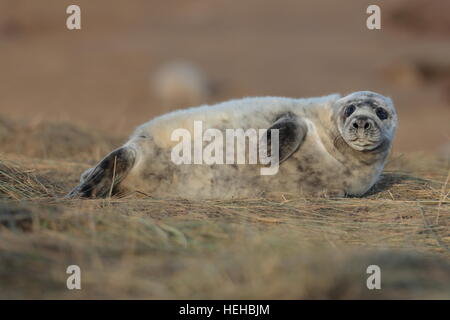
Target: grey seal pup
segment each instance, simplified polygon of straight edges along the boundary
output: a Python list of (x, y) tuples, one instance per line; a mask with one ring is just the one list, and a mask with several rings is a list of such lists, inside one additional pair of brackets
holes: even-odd
[[(233, 100), (210, 106), (206, 105), (172, 112), (155, 118), (139, 127), (125, 144), (108, 155), (95, 166), (82, 174), (79, 184), (68, 194), (67, 198), (98, 198), (129, 191), (137, 191), (155, 197), (173, 197), (191, 199), (224, 199), (262, 196), (274, 192), (310, 195), (341, 196), (362, 196), (376, 183), (382, 171), (391, 148), (397, 125), (397, 114), (391, 99), (375, 92), (361, 91), (342, 96), (336, 94), (314, 98), (298, 99), (279, 97), (258, 97)], [(195, 136), (195, 122), (202, 124), (204, 130), (211, 129), (224, 133), (231, 128), (267, 130), (264, 136), (265, 141), (270, 141), (272, 129), (278, 129), (278, 167), (276, 173), (271, 175), (262, 175), (260, 170), (265, 164), (174, 163), (172, 153), (181, 140), (174, 140), (173, 133), (180, 128)], [(239, 142), (246, 145), (249, 141)]]

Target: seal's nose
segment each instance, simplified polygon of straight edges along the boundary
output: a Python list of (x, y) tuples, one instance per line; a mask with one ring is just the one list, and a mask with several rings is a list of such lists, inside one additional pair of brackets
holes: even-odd
[(352, 126), (356, 129), (362, 128), (366, 130), (370, 129), (372, 125), (370, 120), (366, 117), (359, 117), (354, 119)]

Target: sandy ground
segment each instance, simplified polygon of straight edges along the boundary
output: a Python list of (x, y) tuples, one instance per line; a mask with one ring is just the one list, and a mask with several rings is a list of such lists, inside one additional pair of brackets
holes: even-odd
[[(82, 31), (68, 31), (65, 26), (66, 7), (74, 1), (30, 1), (0, 0), (0, 113), (20, 117), (48, 118), (81, 123), (120, 135), (128, 135), (135, 126), (152, 117), (173, 109), (187, 107), (183, 104), (163, 106), (150, 89), (149, 79), (163, 63), (181, 59), (195, 64), (214, 83), (215, 93), (204, 102), (214, 102), (246, 96), (273, 95), (300, 97), (324, 95), (335, 92), (344, 93), (366, 89), (380, 92), (393, 98), (399, 111), (400, 125), (395, 145), (396, 152), (415, 151), (437, 152), (450, 138), (450, 102), (445, 82), (424, 78), (415, 64), (420, 61), (449, 64), (450, 44), (447, 29), (439, 26), (429, 31), (422, 27), (411, 27), (400, 13), (406, 12), (405, 1), (379, 1), (382, 11), (382, 30), (370, 31), (365, 25), (367, 7), (370, 1), (350, 0), (340, 2), (328, 0), (312, 1), (272, 1), (250, 0), (239, 3), (228, 1), (185, 0), (179, 1), (75, 1), (82, 9)], [(442, 4), (429, 9), (434, 13), (442, 11)], [(425, 10), (412, 8), (419, 14)]]

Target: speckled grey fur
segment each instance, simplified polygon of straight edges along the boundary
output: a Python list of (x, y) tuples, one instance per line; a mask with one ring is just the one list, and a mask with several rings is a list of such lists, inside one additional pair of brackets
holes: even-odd
[[(136, 158), (129, 162), (131, 167), (120, 181), (120, 187), (132, 191), (140, 191), (155, 197), (177, 197), (193, 199), (222, 199), (263, 196), (273, 192), (337, 196), (352, 195), (362, 195), (370, 189), (379, 177), (383, 169), (394, 136), (397, 123), (397, 116), (391, 100), (376, 93), (365, 91), (354, 93), (344, 97), (337, 94), (318, 98), (298, 99), (275, 97), (249, 98), (229, 101), (212, 106), (204, 106), (173, 112), (154, 119), (138, 127), (130, 139), (122, 148), (132, 151)], [(305, 136), (300, 139), (289, 139), (284, 141), (300, 141), (298, 147), (294, 148), (292, 153), (280, 166), (277, 174), (265, 176), (260, 174), (261, 165), (224, 165), (188, 164), (175, 165), (170, 158), (172, 148), (179, 142), (170, 140), (173, 129), (184, 128), (192, 132), (194, 119), (203, 121), (203, 130), (214, 128), (222, 130), (235, 128), (250, 129), (268, 129), (279, 119), (285, 115), (298, 122), (303, 129), (297, 132)], [(371, 129), (357, 132), (352, 124), (359, 117), (370, 118)], [(374, 113), (379, 106), (388, 111), (388, 118), (382, 121)], [(348, 117), (343, 114), (350, 104), (355, 104), (355, 113)], [(90, 195), (72, 191), (71, 197), (79, 196), (85, 197)], [(350, 142), (357, 134), (361, 138)], [(279, 144), (283, 148), (283, 139)]]

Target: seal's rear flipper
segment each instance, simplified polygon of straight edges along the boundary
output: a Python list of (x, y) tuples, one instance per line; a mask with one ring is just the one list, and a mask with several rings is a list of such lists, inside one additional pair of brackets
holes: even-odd
[(110, 196), (117, 185), (124, 179), (135, 164), (136, 156), (136, 151), (130, 147), (122, 147), (112, 152), (103, 159), (97, 166), (92, 169), (79, 185), (72, 190), (65, 198), (98, 198)]

